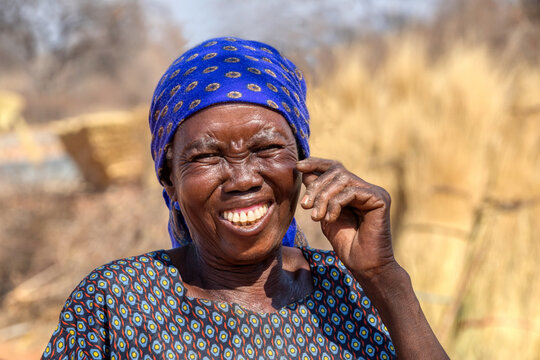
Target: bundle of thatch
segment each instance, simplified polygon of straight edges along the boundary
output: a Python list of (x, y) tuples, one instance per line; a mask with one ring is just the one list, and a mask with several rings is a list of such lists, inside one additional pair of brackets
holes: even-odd
[(484, 206), (477, 233), (467, 260), (466, 280), (458, 298), (455, 315), (454, 337), (452, 347), (455, 357), (462, 359), (503, 359), (515, 357), (522, 359), (537, 359), (540, 349), (540, 307), (537, 302), (540, 297), (539, 275), (540, 271), (540, 249), (538, 219), (540, 219), (540, 204), (532, 205), (522, 204), (513, 208), (494, 204)]
[(54, 127), (67, 151), (76, 163), (86, 181), (98, 188), (103, 188), (113, 182), (124, 181), (139, 181), (144, 174), (148, 161), (149, 144), (147, 125), (147, 114), (144, 108), (128, 111), (117, 111), (103, 112), (78, 116), (54, 122)]
[(513, 355), (522, 358), (533, 358), (540, 348), (540, 307), (536, 306), (540, 298), (540, 264), (537, 260), (540, 253), (540, 101), (540, 73), (537, 69), (519, 65), (510, 70), (501, 68), (490, 54), (480, 46), (458, 45), (436, 60), (428, 60), (421, 39), (401, 39), (390, 43), (392, 54), (379, 65), (376, 71), (369, 70), (359, 49), (344, 49), (336, 60), (335, 71), (324, 76), (320, 86), (311, 91), (313, 154), (326, 157), (337, 158), (366, 180), (386, 187), (392, 196), (396, 256), (411, 276), (415, 289), (430, 323), (451, 354), (458, 358), (507, 358)]
[(515, 111), (510, 121), (498, 124), (490, 149), (490, 172), (484, 202), (479, 210), (479, 221), (472, 240), (466, 272), (467, 280), (463, 279), (460, 300), (448, 315), (449, 320), (455, 316), (455, 337), (453, 348), (457, 357), (465, 359), (517, 357), (523, 359), (539, 359), (540, 349), (540, 242), (540, 111), (540, 100), (536, 99), (536, 105), (530, 92), (539, 94), (540, 88), (539, 74), (532, 71), (520, 82), (520, 86), (529, 83), (527, 94), (511, 104)]

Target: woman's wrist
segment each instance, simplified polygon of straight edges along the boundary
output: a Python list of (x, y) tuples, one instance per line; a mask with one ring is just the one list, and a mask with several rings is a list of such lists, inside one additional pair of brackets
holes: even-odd
[(424, 315), (413, 289), (410, 276), (395, 260), (382, 267), (362, 274), (354, 274), (361, 285), (366, 295), (370, 298), (388, 329), (400, 359), (448, 359), (447, 355), (435, 336)]
[(413, 289), (411, 279), (407, 271), (394, 260), (382, 267), (358, 274), (354, 274), (366, 294), (371, 300), (383, 317), (393, 317), (395, 313), (407, 308), (412, 311), (421, 311), (418, 301)]
[(407, 284), (411, 284), (409, 275), (404, 268), (399, 265), (395, 259), (392, 259), (385, 264), (368, 270), (360, 271), (352, 271), (354, 276), (363, 288), (367, 288), (381, 293), (389, 290), (397, 285)]

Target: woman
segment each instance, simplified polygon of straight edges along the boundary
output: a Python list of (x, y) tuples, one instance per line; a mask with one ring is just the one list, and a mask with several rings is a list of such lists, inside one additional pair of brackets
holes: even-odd
[[(390, 198), (385, 189), (366, 183), (335, 161), (308, 157), (309, 116), (305, 104), (306, 85), (299, 70), (276, 50), (262, 43), (234, 38), (218, 38), (206, 42), (190, 50), (172, 64), (157, 86), (151, 108), (152, 154), (170, 213), (169, 231), (174, 248), (116, 261), (96, 269), (73, 292), (61, 313), (60, 322), (45, 351), (43, 358), (227, 358), (324, 358), (371, 358), (438, 359), (446, 356), (423, 315), (407, 274), (396, 262), (392, 251), (389, 216)], [(300, 206), (309, 210), (334, 248), (334, 252), (307, 248), (293, 217), (302, 183), (307, 187)]]

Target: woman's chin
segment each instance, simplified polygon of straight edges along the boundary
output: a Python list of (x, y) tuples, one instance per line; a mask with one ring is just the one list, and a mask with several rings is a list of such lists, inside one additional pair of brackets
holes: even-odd
[(219, 219), (218, 233), (219, 235), (221, 246), (219, 246), (223, 252), (223, 255), (227, 254), (227, 258), (234, 258), (241, 261), (258, 261), (266, 259), (280, 247), (283, 235), (286, 231), (279, 231), (284, 225), (279, 222), (277, 218), (277, 208), (274, 204), (268, 207), (268, 212), (260, 219), (249, 224), (236, 224), (224, 218)]

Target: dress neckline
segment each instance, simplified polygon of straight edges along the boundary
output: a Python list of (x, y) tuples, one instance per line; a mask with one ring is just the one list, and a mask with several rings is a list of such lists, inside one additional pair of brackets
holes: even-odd
[(310, 269), (310, 273), (313, 287), (313, 291), (305, 296), (290, 303), (272, 312), (263, 313), (254, 311), (246, 308), (238, 303), (214, 300), (188, 296), (187, 291), (179, 270), (172, 262), (171, 257), (167, 254), (167, 250), (163, 249), (153, 252), (154, 258), (157, 257), (159, 261), (165, 262), (167, 267), (175, 268), (176, 277), (174, 277), (168, 272), (166, 272), (168, 277), (177, 282), (182, 288), (184, 293), (183, 300), (195, 305), (213, 306), (214, 308), (222, 310), (227, 307), (232, 307), (237, 311), (239, 310), (251, 315), (256, 315), (261, 317), (265, 317), (271, 314), (286, 313), (294, 310), (300, 305), (305, 303), (310, 300), (313, 300), (318, 287), (320, 286), (316, 280), (317, 275), (316, 270), (317, 264), (312, 254), (315, 249), (304, 247), (299, 247), (304, 257), (308, 262)]

